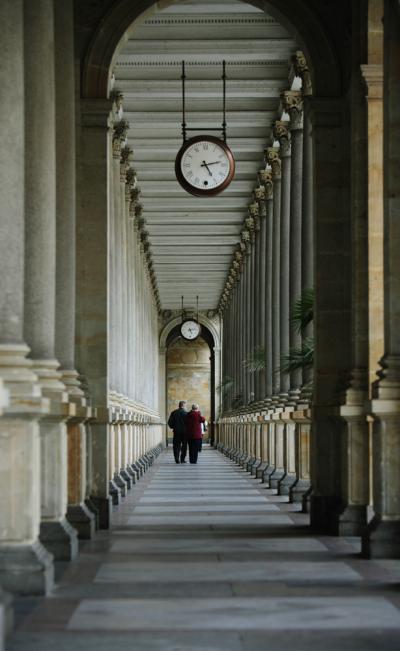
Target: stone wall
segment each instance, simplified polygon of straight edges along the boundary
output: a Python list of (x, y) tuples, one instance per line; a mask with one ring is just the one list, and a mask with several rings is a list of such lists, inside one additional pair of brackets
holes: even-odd
[(210, 399), (210, 382), (211, 378), (210, 367), (210, 350), (208, 345), (201, 337), (193, 342), (187, 342), (180, 337), (169, 346), (167, 353), (167, 414), (177, 407), (179, 400), (185, 399), (188, 403), (188, 409), (194, 401), (199, 404), (201, 413), (205, 416), (206, 420), (210, 421), (211, 410)]

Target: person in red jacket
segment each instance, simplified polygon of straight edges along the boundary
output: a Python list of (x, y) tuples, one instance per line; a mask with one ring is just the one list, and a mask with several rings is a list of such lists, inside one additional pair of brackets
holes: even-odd
[(193, 404), (191, 410), (187, 415), (185, 423), (186, 427), (186, 436), (189, 448), (189, 459), (191, 464), (197, 463), (198, 453), (200, 449), (202, 438), (202, 429), (201, 425), (205, 422), (205, 418), (201, 416), (198, 404)]

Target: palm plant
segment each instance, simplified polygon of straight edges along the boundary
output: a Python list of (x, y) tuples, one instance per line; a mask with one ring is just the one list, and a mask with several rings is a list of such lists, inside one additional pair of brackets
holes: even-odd
[(243, 361), (243, 365), (247, 370), (249, 372), (258, 372), (266, 368), (266, 351), (264, 347), (256, 347), (250, 354), (248, 358)]
[[(279, 371), (285, 374), (289, 374), (297, 369), (301, 369), (310, 371), (312, 369), (314, 360), (314, 338), (310, 336), (303, 339), (301, 346), (296, 348), (290, 349), (289, 352), (281, 357), (281, 365)], [(303, 335), (311, 322), (312, 324), (314, 313), (314, 288), (308, 288), (303, 290), (302, 294), (293, 306), (291, 318), (291, 323), (298, 333)]]
[(223, 396), (227, 395), (234, 385), (234, 379), (229, 376), (224, 376), (226, 377), (222, 378), (221, 383), (215, 388), (220, 391)]

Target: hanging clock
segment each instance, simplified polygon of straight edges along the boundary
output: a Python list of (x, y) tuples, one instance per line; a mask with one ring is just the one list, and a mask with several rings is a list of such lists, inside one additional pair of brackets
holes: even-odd
[(176, 157), (175, 168), (176, 177), (181, 186), (188, 192), (196, 196), (213, 196), (223, 191), (231, 182), (234, 176), (235, 168), (235, 163), (233, 155), (229, 147), (223, 140), (211, 135), (200, 135), (189, 139), (184, 142)]
[(185, 116), (185, 62), (182, 60), (182, 129), (183, 143), (176, 157), (175, 164), (175, 174), (180, 185), (189, 193), (195, 196), (214, 196), (226, 189), (233, 179), (235, 170), (235, 162), (233, 154), (226, 142), (226, 62), (223, 61), (223, 72), (222, 76), (223, 86), (223, 118), (221, 128), (207, 129), (213, 131), (221, 131), (223, 139), (210, 135), (200, 135), (187, 139), (187, 131), (205, 131), (206, 129), (187, 128)]
[(199, 323), (193, 319), (188, 319), (182, 322), (180, 329), (181, 335), (184, 339), (189, 341), (193, 341), (200, 335), (201, 329), (200, 323)]

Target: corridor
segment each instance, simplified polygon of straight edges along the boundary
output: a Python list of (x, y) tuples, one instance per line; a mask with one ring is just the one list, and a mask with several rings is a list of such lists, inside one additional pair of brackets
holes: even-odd
[(291, 504), (217, 451), (209, 448), (203, 450), (197, 466), (175, 464), (168, 447), (113, 513), (111, 530), (99, 532), (92, 541), (81, 542), (81, 552), (73, 563), (58, 564), (59, 583), (50, 597), (16, 599), (16, 629), (9, 642), (8, 651), (84, 651), (124, 648), (139, 651), (245, 651), (272, 648), (276, 651), (317, 651), (398, 650), (400, 646), (400, 560), (365, 561), (358, 558), (359, 538), (314, 537), (308, 527), (308, 516), (299, 512), (299, 505)]

